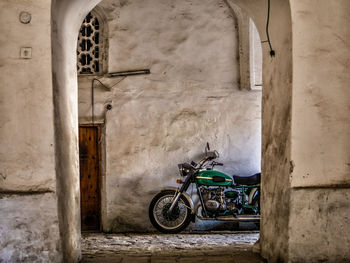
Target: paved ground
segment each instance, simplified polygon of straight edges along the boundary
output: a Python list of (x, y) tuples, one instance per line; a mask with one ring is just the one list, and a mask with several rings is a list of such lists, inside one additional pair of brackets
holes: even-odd
[(265, 262), (257, 255), (252, 252), (253, 244), (258, 240), (259, 232), (221, 232), (205, 234), (198, 233), (170, 235), (160, 234), (118, 234), (86, 233), (82, 235), (82, 249), (83, 257), (82, 262), (97, 262), (136, 263), (172, 263), (176, 262), (183, 263), (195, 262), (206, 263), (222, 263), (226, 262), (239, 263), (260, 263)]

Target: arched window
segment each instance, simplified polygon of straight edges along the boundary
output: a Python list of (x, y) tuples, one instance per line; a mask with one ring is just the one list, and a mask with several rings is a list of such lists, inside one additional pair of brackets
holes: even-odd
[(232, 4), (230, 2), (229, 7), (233, 10), (234, 15), (237, 19), (239, 47), (240, 73), (240, 88), (250, 90), (262, 90), (262, 51), (261, 40), (257, 29), (253, 21), (245, 10), (241, 9), (238, 5)]
[(90, 12), (86, 17), (83, 22), (81, 27), (78, 38), (77, 55), (77, 69), (79, 75), (97, 75), (102, 74), (103, 69), (103, 65), (102, 54), (103, 50), (101, 40), (102, 33), (101, 22), (94, 12)]

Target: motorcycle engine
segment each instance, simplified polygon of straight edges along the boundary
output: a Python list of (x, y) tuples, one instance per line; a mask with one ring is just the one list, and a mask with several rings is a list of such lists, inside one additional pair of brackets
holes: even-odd
[(206, 209), (212, 212), (214, 212), (218, 210), (219, 210), (220, 206), (220, 203), (218, 201), (214, 200), (207, 200), (206, 202), (205, 200), (205, 205)]
[(233, 195), (232, 192), (225, 192), (225, 189), (222, 187), (201, 187), (200, 189), (201, 193), (204, 203), (206, 209), (212, 213), (223, 212), (226, 210), (229, 210), (235, 213), (237, 209), (236, 206), (235, 199), (237, 199), (238, 195)]

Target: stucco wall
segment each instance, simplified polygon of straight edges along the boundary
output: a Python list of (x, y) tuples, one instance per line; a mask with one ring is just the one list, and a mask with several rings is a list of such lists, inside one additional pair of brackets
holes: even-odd
[[(0, 150), (0, 190), (22, 191), (27, 190), (55, 190), (53, 130), (53, 116), (52, 91), (50, 43), (50, 3), (43, 1), (15, 2), (2, 0), (0, 4), (0, 18), (1, 28), (0, 41), (2, 50), (0, 54), (0, 77), (2, 81), (0, 92), (0, 115), (1, 119), (0, 130), (1, 145)], [(28, 24), (22, 24), (19, 20), (20, 11), (29, 11), (32, 16), (32, 21)], [(20, 59), (20, 51), (21, 47), (32, 47), (32, 59)]]
[[(61, 251), (58, 224), (54, 154), (53, 105), (52, 96), (50, 22), (50, 1), (13, 1), (1, 0), (0, 5), (0, 77), (1, 81), (0, 94), (0, 262), (46, 261), (59, 262), (61, 258)], [(22, 11), (30, 12), (32, 18), (30, 24), (22, 24), (19, 20), (19, 16)], [(24, 59), (19, 56), (21, 47), (30, 47), (32, 52), (31, 59)]]
[(45, 194), (5, 195), (0, 195), (0, 262), (62, 262), (61, 243), (58, 226), (57, 205), (56, 193), (47, 193)]
[[(107, 91), (96, 83), (95, 94), (95, 121), (105, 121), (106, 161), (104, 182), (105, 208), (103, 230), (108, 231), (155, 231), (148, 220), (148, 206), (154, 194), (162, 187), (174, 184), (178, 176), (177, 163), (193, 159), (203, 152), (205, 143), (209, 141), (221, 154), (220, 161), (225, 163), (223, 170), (230, 174), (250, 174), (260, 171), (261, 119), (261, 92), (239, 90), (239, 74), (237, 21), (230, 8), (222, 1), (179, 1), (169, 4), (162, 1), (132, 1), (121, 4), (117, 1), (102, 1), (98, 6), (106, 16), (109, 30), (109, 49), (108, 56), (109, 72), (146, 68), (150, 68), (152, 75), (129, 77)], [(91, 122), (91, 78), (79, 77), (79, 119), (81, 123)], [(120, 80), (101, 78), (104, 83), (111, 86)], [(105, 107), (108, 103), (112, 105), (112, 110), (106, 112)], [(191, 225), (191, 229), (202, 227), (196, 226)]]
[[(350, 117), (349, 113), (350, 101), (349, 89), (350, 75), (348, 69), (350, 57), (349, 47), (350, 31), (345, 25), (349, 23), (350, 2), (345, 0), (329, 1), (321, 1), (322, 5), (317, 1), (296, 1), (292, 1), (294, 26), (293, 31), (294, 36), (293, 40), (294, 56), (294, 82), (293, 97), (295, 97), (293, 111), (295, 121), (292, 126), (293, 138), (292, 154), (295, 165), (292, 180), (292, 187), (344, 185), (350, 185), (350, 171), (349, 158), (350, 140), (343, 140), (350, 137)], [(310, 34), (302, 33), (307, 30)]]
[(306, 188), (300, 188), (292, 191), (292, 198), (290, 215), (289, 234), (290, 232), (289, 249), (290, 262), (335, 262), (349, 262), (350, 257), (349, 252), (350, 243), (349, 232), (349, 227), (350, 221), (349, 217), (350, 205), (350, 194), (348, 189), (340, 188), (326, 188), (322, 189)]
[(294, 168), (291, 178), (292, 191), (291, 200), (291, 215), (289, 227), (291, 262), (305, 261), (310, 262), (349, 262), (350, 258), (350, 235), (349, 220), (350, 208), (349, 204), (350, 168), (350, 117), (349, 113), (350, 103), (349, 83), (350, 39), (349, 22), (350, 2), (345, 0), (329, 1), (307, 1), (295, 0), (291, 2), (293, 25), (293, 41), (294, 59), (292, 130), (292, 157)]

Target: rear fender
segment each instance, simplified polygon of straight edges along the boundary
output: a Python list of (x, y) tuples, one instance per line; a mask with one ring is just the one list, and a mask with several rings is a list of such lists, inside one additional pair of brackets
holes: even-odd
[(259, 194), (258, 189), (259, 188), (252, 188), (249, 194), (249, 199), (248, 203), (250, 206), (253, 202), (253, 198), (254, 200), (255, 196)]
[[(193, 214), (195, 213), (194, 210), (194, 205), (192, 200), (190, 196), (190, 195), (185, 192), (181, 194), (188, 200), (188, 201), (190, 205), (192, 215)], [(157, 194), (167, 190), (179, 191), (179, 188), (173, 187), (164, 187), (166, 188), (162, 188)]]

